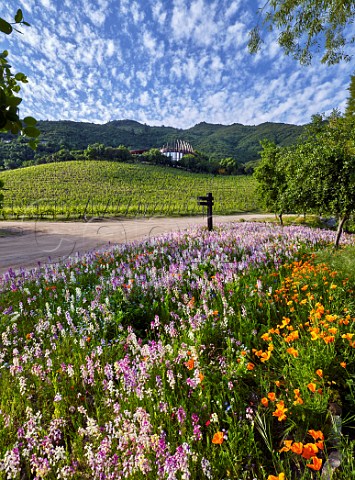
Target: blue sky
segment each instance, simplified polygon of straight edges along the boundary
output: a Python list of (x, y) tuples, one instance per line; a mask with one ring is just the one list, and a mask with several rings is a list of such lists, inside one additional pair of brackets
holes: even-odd
[[(130, 119), (151, 125), (161, 125), (188, 128), (200, 122), (228, 124), (237, 123), (256, 125), (267, 121), (300, 124), (308, 123), (315, 113), (329, 113), (334, 107), (344, 111), (351, 74), (355, 71), (352, 63), (344, 63), (331, 67), (321, 65), (317, 56), (311, 66), (303, 67), (290, 57), (286, 57), (278, 47), (275, 34), (266, 34), (264, 47), (258, 55), (250, 55), (247, 50), (248, 32), (257, 21), (258, 0), (18, 0), (1, 6), (1, 17), (12, 20), (17, 8), (22, 8), (25, 18), (32, 26), (21, 28), (23, 35), (13, 34), (2, 42), (2, 47), (9, 50), (11, 63), (16, 71), (21, 71), (28, 75), (29, 82), (22, 90), (23, 100), (20, 111), (22, 116), (30, 114), (41, 120), (68, 120), (104, 123), (116, 119)], [(355, 46), (351, 46), (347, 53), (355, 53)]]

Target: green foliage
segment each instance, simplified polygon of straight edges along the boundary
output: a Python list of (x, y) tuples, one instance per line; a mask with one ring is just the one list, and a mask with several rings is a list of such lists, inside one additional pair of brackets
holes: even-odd
[(312, 122), (305, 131), (301, 142), (293, 147), (281, 148), (269, 143), (263, 143), (262, 162), (256, 169), (254, 175), (259, 184), (258, 190), (263, 200), (265, 207), (277, 213), (290, 212), (304, 213), (308, 212), (325, 215), (334, 215), (339, 220), (338, 233), (335, 243), (337, 247), (344, 222), (355, 212), (355, 116), (341, 116), (335, 111), (331, 116), (325, 119), (321, 115), (314, 116)]
[(2, 213), (3, 218), (71, 218), (115, 216), (185, 215), (202, 214), (202, 207), (197, 205), (197, 197), (211, 191), (215, 199), (214, 206), (214, 214), (229, 214), (248, 211), (254, 211), (259, 208), (255, 198), (255, 183), (252, 178), (243, 176), (227, 177), (188, 173), (180, 169), (170, 169), (160, 166), (88, 160), (56, 163), (0, 172), (0, 177), (10, 188), (5, 191), (4, 206)]
[(355, 115), (355, 75), (352, 75), (351, 78), (349, 89), (350, 94), (348, 98), (345, 114), (346, 118), (349, 118), (350, 121)]
[(312, 133), (305, 142), (287, 151), (284, 162), (288, 165), (287, 177), (288, 189), (292, 203), (305, 211), (312, 211), (318, 213), (328, 213), (336, 215), (338, 218), (347, 217), (355, 210), (355, 157), (354, 153), (355, 137), (355, 125), (354, 120), (351, 122), (344, 118), (334, 115), (329, 118), (327, 123), (316, 133)]
[[(15, 135), (21, 134), (30, 138), (29, 147), (36, 148), (36, 143), (35, 139), (39, 136), (39, 131), (36, 127), (36, 120), (32, 117), (26, 117), (21, 121), (19, 114), (19, 108), (22, 98), (18, 95), (21, 89), (20, 83), (28, 83), (26, 75), (20, 72), (14, 74), (11, 69), (12, 68), (8, 61), (8, 51), (4, 50), (0, 55), (0, 131), (10, 132)], [(11, 34), (14, 29), (12, 24), (0, 17), (0, 31), (7, 35)], [(23, 15), (21, 9), (18, 9), (14, 19), (14, 25), (24, 25), (29, 26), (29, 24), (23, 20)]]
[[(337, 1), (329, 0), (320, 1), (308, 0), (268, 0), (260, 13), (264, 24), (271, 30), (278, 30), (278, 42), (287, 55), (291, 55), (302, 64), (309, 64), (314, 53), (322, 50), (323, 54), (321, 61), (329, 65), (336, 64), (343, 60), (348, 61), (352, 58), (346, 52), (346, 47), (355, 40), (355, 36), (347, 33), (347, 29), (351, 30), (354, 19), (355, 12), (353, 0), (341, 0)], [(250, 32), (249, 49), (253, 54), (259, 50), (262, 42), (259, 24)]]
[(220, 168), (224, 171), (224, 173), (229, 175), (237, 173), (238, 165), (237, 161), (234, 158), (230, 157), (226, 157), (228, 158), (221, 159), (219, 163)]
[(282, 160), (281, 149), (273, 143), (268, 141), (265, 141), (261, 143), (263, 149), (261, 153), (261, 161), (254, 171), (254, 177), (258, 183), (257, 191), (260, 199), (264, 207), (280, 215), (280, 219), (282, 219), (282, 214), (286, 211), (286, 207), (283, 196), (287, 186), (286, 184), (285, 177), (284, 166)]
[(151, 149), (143, 154), (144, 159), (145, 159), (149, 162), (156, 165), (167, 165), (169, 162), (169, 157), (168, 157), (162, 153), (161, 153), (160, 149), (156, 148), (151, 148)]
[[(109, 149), (116, 149), (125, 144), (129, 150), (141, 150), (160, 147), (169, 142), (173, 142), (177, 138), (182, 138), (190, 143), (198, 155), (198, 159), (187, 161), (188, 165), (181, 165), (192, 171), (200, 172), (203, 166), (205, 172), (215, 173), (218, 169), (218, 164), (221, 159), (230, 157), (238, 159), (239, 166), (238, 173), (243, 173), (243, 163), (257, 160), (260, 155), (260, 141), (267, 138), (279, 145), (285, 146), (295, 143), (303, 130), (301, 126), (271, 123), (266, 123), (256, 126), (245, 126), (237, 124), (227, 126), (202, 123), (188, 130), (182, 130), (169, 127), (152, 127), (128, 120), (110, 122), (104, 125), (65, 121), (38, 121), (38, 127), (41, 132), (41, 140), (36, 151), (36, 160), (28, 147), (27, 143), (12, 139), (11, 135), (0, 135), (0, 168), (16, 168), (21, 166), (23, 162), (30, 160), (35, 163), (47, 163), (51, 161), (51, 156), (63, 148), (77, 158), (73, 151), (82, 151), (87, 150), (89, 145), (100, 144), (105, 146), (102, 158), (123, 161), (131, 161), (122, 157), (116, 158), (118, 151)], [(5, 164), (6, 159), (11, 159), (11, 166)]]
[(3, 200), (4, 196), (2, 192), (1, 194), (1, 190), (3, 190), (4, 184), (0, 179), (0, 210), (2, 207)]

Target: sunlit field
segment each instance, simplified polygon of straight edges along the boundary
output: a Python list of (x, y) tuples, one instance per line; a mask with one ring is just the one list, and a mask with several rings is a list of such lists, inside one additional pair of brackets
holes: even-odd
[[(219, 225), (212, 233), (202, 228), (163, 236), (140, 243), (121, 245), (70, 260), (66, 265), (47, 266), (43, 270), (23, 271), (17, 276), (10, 270), (1, 280), (0, 327), (0, 478), (5, 479), (212, 479), (279, 480), (328, 478), (350, 480), (354, 473), (355, 339), (354, 277), (332, 267), (327, 259), (334, 232), (298, 226), (283, 227), (261, 223)], [(338, 257), (351, 258), (355, 238), (344, 235)]]
[(255, 193), (256, 184), (252, 176), (218, 176), (190, 173), (177, 169), (141, 164), (131, 164), (103, 161), (70, 161), (72, 162), (55, 163), (1, 172), (0, 177), (6, 188), (4, 192), (4, 207), (1, 212), (1, 219), (17, 219), (30, 218), (58, 220), (118, 216), (122, 217), (163, 215), (168, 216), (193, 215), (202, 213), (202, 207), (197, 204), (197, 197), (212, 192), (214, 197), (214, 211), (217, 215), (253, 211), (259, 208)]

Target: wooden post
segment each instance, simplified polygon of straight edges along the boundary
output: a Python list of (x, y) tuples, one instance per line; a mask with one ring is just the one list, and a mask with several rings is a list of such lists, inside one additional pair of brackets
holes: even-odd
[(203, 206), (207, 206), (207, 226), (209, 231), (213, 230), (213, 203), (213, 197), (212, 193), (208, 193), (207, 196), (203, 197), (198, 197), (198, 204)]

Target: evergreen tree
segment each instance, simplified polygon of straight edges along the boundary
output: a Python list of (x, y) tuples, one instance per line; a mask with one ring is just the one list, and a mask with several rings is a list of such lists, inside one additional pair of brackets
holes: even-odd
[(350, 94), (347, 102), (347, 106), (345, 112), (345, 117), (350, 119), (355, 117), (355, 75), (353, 75), (352, 74), (349, 88)]

